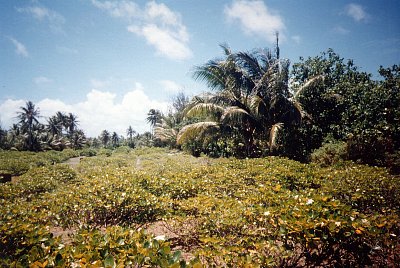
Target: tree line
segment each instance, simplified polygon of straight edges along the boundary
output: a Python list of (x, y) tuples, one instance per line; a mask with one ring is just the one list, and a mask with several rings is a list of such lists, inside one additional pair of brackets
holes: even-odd
[(338, 158), (374, 165), (391, 167), (398, 170), (400, 165), (400, 69), (398, 65), (387, 68), (381, 66), (379, 70), (380, 78), (374, 80), (371, 74), (361, 71), (352, 60), (344, 60), (332, 48), (314, 57), (302, 58), (291, 66), (289, 60), (280, 58), (278, 39), (274, 50), (264, 49), (256, 49), (246, 52), (234, 52), (228, 45), (221, 45), (223, 56), (211, 60), (202, 65), (194, 67), (193, 78), (206, 84), (210, 90), (190, 98), (183, 93), (178, 94), (172, 101), (170, 110), (165, 114), (156, 109), (149, 109), (146, 120), (151, 126), (151, 132), (138, 133), (129, 126), (125, 136), (104, 129), (97, 138), (87, 138), (82, 130), (78, 129), (77, 116), (71, 113), (58, 112), (47, 120), (46, 124), (38, 123), (39, 111), (30, 100), (17, 113), (18, 123), (13, 125), (9, 130), (0, 129), (0, 145), (2, 149), (38, 150), (91, 147), (115, 148), (122, 145), (131, 147), (150, 146), (167, 146), (171, 148), (184, 149), (195, 155), (205, 154), (214, 157), (259, 157), (271, 155), (278, 155), (305, 162), (315, 158), (328, 164)]
[(4, 129), (0, 126), (0, 149), (9, 150), (32, 151), (57, 150), (72, 149), (80, 149), (88, 147), (113, 149), (122, 146), (136, 147), (153, 146), (154, 142), (149, 131), (142, 134), (137, 133), (130, 125), (127, 129), (126, 138), (114, 132), (110, 132), (107, 130), (103, 130), (98, 137), (86, 137), (84, 131), (78, 128), (79, 125), (78, 116), (72, 113), (67, 113), (59, 111), (54, 115), (46, 119), (46, 124), (39, 121), (41, 117), (39, 108), (31, 101), (27, 101), (24, 106), (20, 107), (16, 114), (17, 123), (13, 124), (8, 130)]
[(46, 124), (39, 123), (40, 113), (39, 109), (32, 101), (27, 101), (25, 106), (20, 107), (20, 110), (16, 112), (18, 122), (12, 125), (9, 130), (5, 130), (0, 126), (0, 149), (27, 150), (31, 151), (52, 150), (62, 150), (66, 148), (80, 149), (86, 144), (86, 138), (84, 132), (78, 128), (79, 121), (77, 120), (77, 116), (71, 113), (58, 112), (54, 115), (48, 118)]
[(397, 64), (387, 69), (381, 66), (379, 70), (380, 78), (374, 80), (371, 74), (361, 71), (352, 60), (344, 60), (332, 48), (315, 57), (302, 58), (290, 68), (290, 61), (280, 58), (278, 42), (274, 50), (259, 49), (248, 52), (234, 52), (226, 45), (222, 45), (223, 55), (195, 68), (193, 74), (194, 79), (205, 82), (210, 91), (195, 96), (190, 100), (181, 96), (178, 106), (166, 115), (157, 110), (150, 110), (148, 119), (153, 127), (154, 136), (160, 143), (175, 148), (183, 148), (195, 155), (205, 154), (210, 156), (259, 157), (271, 155), (278, 155), (305, 162), (315, 159), (327, 165), (337, 160), (351, 160), (366, 164), (390, 167), (393, 171), (400, 172), (400, 69)]

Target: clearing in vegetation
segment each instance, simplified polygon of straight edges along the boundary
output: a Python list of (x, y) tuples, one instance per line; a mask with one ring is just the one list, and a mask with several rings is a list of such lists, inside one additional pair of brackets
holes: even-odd
[(198, 158), (161, 149), (118, 150), (110, 155), (101, 155), (83, 158), (72, 166), (57, 163), (65, 161), (64, 157), (55, 153), (0, 152), (1, 169), (20, 176), (17, 181), (0, 184), (0, 266), (5, 267), (221, 267), (332, 266), (394, 266), (400, 262), (400, 179), (388, 174), (385, 169), (345, 163), (341, 166), (324, 168), (277, 157), (254, 159), (214, 159), (203, 157)]

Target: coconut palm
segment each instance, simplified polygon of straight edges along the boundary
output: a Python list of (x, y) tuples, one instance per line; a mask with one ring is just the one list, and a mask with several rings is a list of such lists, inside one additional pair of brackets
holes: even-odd
[(18, 124), (12, 124), (12, 125), (7, 134), (7, 140), (11, 147), (15, 147), (16, 144), (19, 136), (20, 136), (20, 126), (19, 128)]
[(132, 127), (133, 126), (129, 126), (127, 130), (127, 135), (130, 141), (134, 138), (133, 137), (136, 133), (135, 129), (134, 131)]
[(58, 111), (55, 116), (57, 121), (58, 121), (58, 122), (66, 132), (68, 129), (68, 117), (64, 112)]
[(154, 109), (150, 109), (147, 115), (146, 121), (150, 124), (153, 133), (153, 128), (154, 128), (156, 124), (161, 122), (162, 113), (158, 110)]
[[(230, 136), (240, 140), (244, 145), (246, 156), (259, 155), (261, 151), (272, 151), (276, 148), (278, 132), (285, 126), (300, 123), (302, 114), (300, 107), (292, 97), (288, 85), (289, 61), (279, 59), (278, 53), (274, 56), (269, 50), (233, 53), (227, 46), (222, 46), (226, 58), (209, 61), (206, 64), (195, 68), (194, 79), (205, 81), (215, 92), (205, 99), (196, 98), (186, 111), (187, 116), (202, 117), (203, 121), (183, 127), (178, 136), (178, 142), (183, 143), (190, 137), (200, 137), (214, 133), (218, 138)], [(279, 52), (279, 46), (275, 51)]]
[(33, 150), (35, 146), (34, 141), (35, 140), (34, 133), (34, 128), (35, 124), (39, 124), (38, 117), (39, 119), (39, 111), (31, 101), (27, 101), (25, 107), (24, 106), (20, 107), (21, 111), (17, 112), (20, 126), (23, 133), (26, 134), (27, 140), (27, 146), (28, 150)]
[(108, 147), (107, 146), (111, 138), (110, 134), (107, 130), (103, 130), (100, 135), (99, 139), (100, 139), (104, 147)]
[(133, 137), (136, 133), (135, 129), (134, 131), (133, 129), (130, 125), (127, 130), (127, 137), (128, 135), (129, 143), (128, 141), (129, 146), (133, 148), (134, 147), (133, 138)]
[(63, 127), (57, 116), (51, 116), (47, 121), (47, 131), (53, 136), (61, 136), (62, 134), (62, 129)]
[(76, 129), (78, 125), (79, 121), (77, 120), (78, 118), (77, 116), (71, 113), (69, 113), (66, 117), (66, 124), (65, 126), (67, 130), (69, 136), (72, 137), (72, 136)]
[(166, 116), (162, 116), (160, 122), (155, 125), (154, 130), (154, 137), (172, 148), (175, 148), (177, 144), (177, 137), (180, 127), (179, 123), (180, 123), (181, 114), (177, 112), (175, 113), (170, 113), (170, 114)]
[(111, 136), (111, 139), (113, 147), (118, 147), (119, 145), (120, 138), (119, 137), (117, 133), (115, 132), (113, 132)]
[(71, 144), (72, 148), (77, 149), (81, 149), (86, 143), (86, 137), (83, 131), (81, 130), (74, 130), (71, 137)]

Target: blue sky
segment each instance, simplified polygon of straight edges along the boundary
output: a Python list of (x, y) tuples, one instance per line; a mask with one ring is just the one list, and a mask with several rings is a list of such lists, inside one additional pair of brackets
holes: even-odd
[(351, 58), (364, 71), (377, 75), (380, 64), (387, 67), (400, 62), (400, 3), (396, 0), (366, 1), (267, 0), (263, 1), (231, 0), (177, 0), (155, 1), (132, 0), (116, 1), (92, 0), (42, 0), (12, 1), (2, 0), (0, 4), (0, 123), (5, 129), (15, 122), (16, 111), (29, 99), (40, 108), (43, 122), (58, 111), (72, 112), (78, 116), (80, 126), (88, 136), (97, 136), (104, 129), (124, 135), (129, 125), (141, 133), (150, 129), (145, 120), (146, 114), (151, 107), (167, 111), (171, 98), (181, 91), (190, 96), (207, 90), (205, 85), (192, 79), (191, 72), (194, 66), (203, 64), (208, 60), (222, 55), (219, 44), (226, 43), (234, 50), (248, 51), (260, 47), (273, 48), (274, 32), (279, 30), (280, 38), (281, 56), (297, 62), (299, 57), (315, 56), (331, 47), (345, 59)]

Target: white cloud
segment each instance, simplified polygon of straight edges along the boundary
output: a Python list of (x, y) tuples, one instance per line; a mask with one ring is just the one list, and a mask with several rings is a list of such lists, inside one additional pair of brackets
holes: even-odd
[(345, 9), (346, 14), (358, 22), (367, 20), (368, 16), (368, 15), (362, 6), (357, 4), (356, 4), (353, 3), (346, 6)]
[(50, 25), (49, 26), (53, 32), (62, 33), (63, 31), (62, 27), (65, 22), (65, 18), (60, 14), (58, 12), (54, 11), (42, 6), (31, 6), (29, 7), (25, 7), (17, 8), (17, 11), (21, 13), (25, 13), (30, 15), (37, 20), (46, 22)]
[(1, 103), (0, 104), (0, 118), (1, 126), (6, 129), (10, 127), (13, 123), (17, 123), (17, 118), (16, 120), (17, 115), (17, 111), (19, 111), (20, 107), (24, 106), (26, 101), (22, 100), (14, 100), (8, 99)]
[(9, 36), (9, 40), (14, 44), (15, 48), (15, 52), (19, 55), (23, 56), (24, 57), (28, 57), (29, 55), (29, 54), (24, 44), (23, 44), (14, 38), (10, 37)]
[(102, 130), (106, 129), (110, 131), (115, 131), (121, 135), (125, 135), (126, 130), (130, 125), (137, 131), (142, 133), (149, 130), (146, 120), (147, 113), (151, 108), (163, 110), (167, 109), (168, 103), (160, 102), (152, 100), (144, 93), (143, 88), (140, 84), (136, 84), (135, 88), (125, 94), (120, 102), (115, 101), (116, 95), (108, 92), (93, 90), (87, 94), (86, 101), (74, 105), (74, 109), (80, 121), (80, 126), (90, 136), (98, 136)]
[(179, 13), (173, 11), (162, 3), (159, 4), (153, 1), (147, 3), (145, 7), (141, 8), (135, 3), (131, 1), (107, 1), (103, 2), (96, 0), (92, 0), (93, 5), (98, 8), (107, 12), (110, 16), (127, 20), (131, 23), (126, 27), (128, 31), (146, 39), (147, 43), (154, 47), (159, 55), (175, 60), (185, 60), (192, 57), (192, 52), (188, 45), (189, 43), (189, 35)]
[(333, 32), (341, 35), (345, 35), (349, 33), (350, 31), (347, 29), (341, 26), (337, 26), (333, 28)]
[[(86, 95), (86, 99), (82, 102), (71, 104), (67, 104), (60, 100), (56, 99), (44, 99), (34, 104), (40, 111), (40, 115), (44, 117), (39, 120), (45, 124), (47, 118), (55, 114), (57, 111), (70, 112), (78, 116), (79, 127), (84, 130), (85, 134), (90, 137), (96, 137), (105, 129), (112, 132), (116, 132), (121, 135), (126, 135), (126, 129), (130, 126), (138, 132), (142, 133), (150, 130), (146, 120), (148, 111), (152, 108), (167, 111), (168, 103), (152, 100), (145, 94), (143, 87), (140, 83), (136, 83), (135, 87), (128, 92), (123, 96), (121, 101), (116, 101), (117, 94), (106, 91), (101, 91), (93, 89)], [(0, 113), (3, 127), (8, 128), (14, 123), (16, 123), (16, 112), (25, 104), (25, 100), (13, 100), (9, 99), (0, 104)]]
[(73, 112), (73, 107), (70, 105), (65, 104), (64, 102), (58, 99), (52, 99), (46, 98), (42, 100), (36, 103), (35, 102), (35, 107), (39, 109), (40, 115), (44, 117), (41, 119), (45, 119), (43, 120), (39, 120), (43, 123), (46, 123), (46, 119), (54, 114), (59, 111), (68, 112)]
[(160, 20), (160, 22), (164, 25), (168, 25), (177, 26), (178, 28), (182, 27), (180, 15), (177, 13), (175, 13), (169, 9), (164, 3), (158, 4), (154, 2), (149, 2), (146, 7), (146, 11), (145, 13), (147, 17), (151, 20)]
[(177, 93), (181, 91), (184, 88), (181, 85), (173, 81), (169, 80), (160, 80), (159, 83), (165, 91), (173, 93)]
[(92, 4), (96, 7), (103, 10), (107, 11), (111, 16), (119, 18), (128, 18), (128, 19), (140, 16), (140, 9), (134, 2), (126, 1), (122, 1), (118, 2), (114, 1), (107, 1), (103, 2), (95, 0), (92, 0)]
[(190, 58), (192, 54), (191, 50), (187, 46), (179, 34), (170, 30), (161, 28), (154, 24), (149, 24), (140, 28), (129, 26), (128, 31), (135, 33), (139, 35), (144, 36), (148, 43), (152, 45), (156, 48), (158, 54), (174, 60), (184, 60)]
[(259, 0), (255, 1), (239, 0), (234, 0), (230, 6), (225, 6), (224, 13), (227, 19), (231, 21), (238, 21), (243, 30), (246, 34), (258, 36), (265, 39), (271, 43), (275, 41), (275, 33), (280, 32), (282, 37), (282, 33), (285, 29), (285, 25), (282, 17), (268, 9), (264, 2)]
[(33, 79), (34, 83), (39, 85), (40, 84), (44, 84), (53, 82), (52, 81), (52, 80), (48, 78), (43, 76), (38, 76), (40, 77), (36, 77)]

